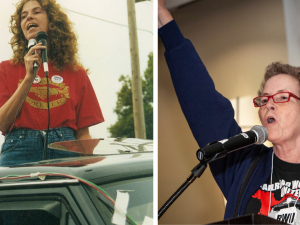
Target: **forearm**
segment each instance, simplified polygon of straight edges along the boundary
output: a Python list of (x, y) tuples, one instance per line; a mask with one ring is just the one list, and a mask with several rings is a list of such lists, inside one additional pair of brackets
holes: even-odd
[(158, 28), (160, 28), (166, 24), (173, 20), (173, 18), (169, 11), (164, 7), (158, 7)]
[(89, 132), (89, 127), (84, 127), (86, 128), (82, 128), (75, 132), (75, 136), (76, 140), (91, 139), (92, 139), (92, 138)]
[(0, 131), (5, 132), (9, 129), (13, 122), (18, 110), (21, 106), (23, 102), (26, 97), (26, 95), (31, 86), (32, 82), (32, 78), (31, 78), (26, 77), (23, 81), (19, 86), (12, 96), (9, 99), (0, 109)]

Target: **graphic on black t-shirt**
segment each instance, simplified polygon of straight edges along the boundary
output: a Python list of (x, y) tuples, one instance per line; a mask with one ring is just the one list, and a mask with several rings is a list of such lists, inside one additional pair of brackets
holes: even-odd
[(293, 224), (300, 224), (300, 164), (295, 164), (284, 162), (274, 155), (274, 167), (272, 175), (272, 183), (270, 178), (262, 185), (260, 187), (252, 196), (246, 207), (245, 214), (251, 214), (249, 213), (260, 214), (265, 215), (286, 223)]
[[(290, 182), (286, 182), (283, 180), (279, 180), (281, 181), (276, 183), (271, 186), (266, 184), (262, 185), (261, 188), (251, 197), (259, 200), (261, 204), (259, 214), (265, 215), (284, 222), (294, 224), (298, 224), (300, 221), (300, 203), (298, 198), (299, 194), (299, 186), (298, 188), (299, 181), (297, 180)], [(275, 197), (275, 192), (280, 192), (279, 201)], [(270, 195), (270, 189), (273, 190)], [(297, 216), (298, 213), (299, 219)]]

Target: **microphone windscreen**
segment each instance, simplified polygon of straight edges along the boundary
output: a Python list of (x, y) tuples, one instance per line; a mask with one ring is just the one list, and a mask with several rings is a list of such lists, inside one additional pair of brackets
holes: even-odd
[(265, 127), (258, 125), (256, 125), (252, 127), (251, 130), (252, 131), (254, 131), (257, 135), (257, 139), (258, 139), (256, 143), (255, 144), (259, 145), (264, 143), (268, 138), (268, 133), (266, 128)]
[(37, 33), (36, 38), (37, 42), (39, 42), (41, 40), (47, 40), (48, 36), (46, 32), (42, 31), (41, 31)]
[(36, 45), (36, 40), (34, 39), (30, 39), (28, 42), (28, 49), (29, 49), (35, 45)]

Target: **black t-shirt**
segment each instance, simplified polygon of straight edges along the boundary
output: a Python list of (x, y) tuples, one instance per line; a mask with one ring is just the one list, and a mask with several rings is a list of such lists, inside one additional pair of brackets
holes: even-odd
[(300, 224), (300, 164), (294, 164), (285, 162), (281, 160), (274, 154), (273, 165), (272, 183), (269, 176), (268, 180), (267, 180), (252, 196), (249, 202), (246, 207), (245, 214), (250, 214), (252, 213), (265, 215), (284, 222), (292, 224)]

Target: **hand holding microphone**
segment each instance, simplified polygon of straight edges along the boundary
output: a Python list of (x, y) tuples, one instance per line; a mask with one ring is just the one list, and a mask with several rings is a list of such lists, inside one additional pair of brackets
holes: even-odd
[[(36, 45), (36, 40), (34, 39), (30, 39), (28, 43), (28, 50), (29, 50), (34, 46)], [(37, 62), (34, 62), (33, 68), (34, 67), (36, 67), (37, 69), (38, 65)], [(37, 54), (37, 52), (35, 49), (34, 54)]]
[(31, 79), (34, 77), (34, 69), (35, 67), (37, 71), (39, 69), (37, 68), (41, 65), (41, 61), (40, 50), (47, 48), (41, 44), (36, 44), (36, 43), (35, 39), (30, 39), (28, 43), (28, 48), (29, 50), (27, 54), (25, 55), (24, 60), (25, 65), (26, 69), (26, 75), (25, 79), (27, 77)]
[(41, 31), (37, 33), (36, 38), (37, 42), (43, 44), (41, 45), (45, 47), (45, 48), (41, 50), (41, 52), (43, 64), (45, 75), (47, 78), (48, 76), (48, 66), (47, 49), (47, 42), (48, 36), (46, 32), (42, 31)]

